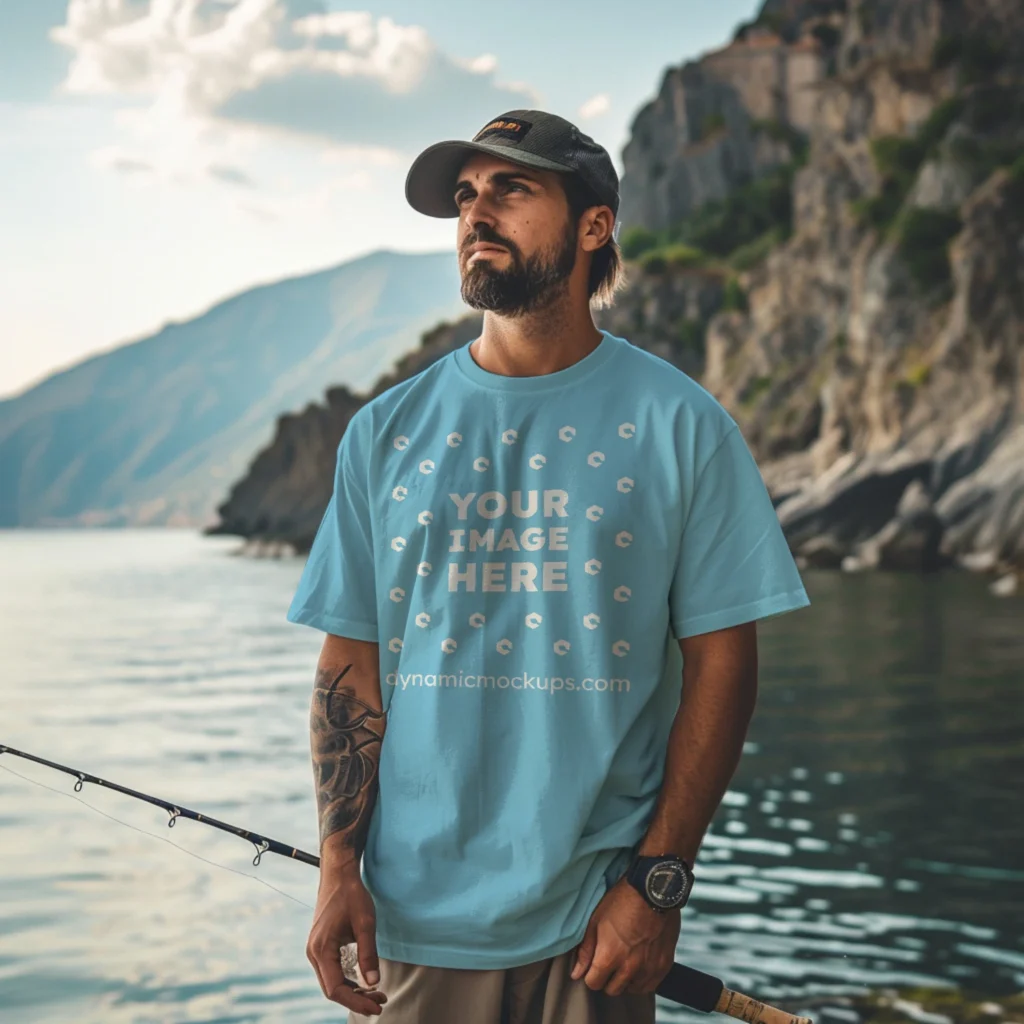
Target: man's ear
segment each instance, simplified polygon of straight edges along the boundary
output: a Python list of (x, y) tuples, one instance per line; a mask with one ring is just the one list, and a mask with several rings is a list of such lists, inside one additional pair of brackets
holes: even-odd
[(595, 251), (607, 244), (613, 234), (615, 217), (609, 206), (596, 206), (585, 211), (581, 225), (582, 230), (581, 243), (584, 251)]

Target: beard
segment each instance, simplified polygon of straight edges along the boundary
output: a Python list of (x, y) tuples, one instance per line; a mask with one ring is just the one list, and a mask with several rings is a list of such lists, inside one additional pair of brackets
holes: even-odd
[(510, 266), (503, 270), (495, 269), (488, 260), (479, 260), (462, 273), (461, 297), (470, 308), (488, 311), (510, 317), (521, 316), (545, 307), (565, 292), (567, 281), (576, 264), (577, 254), (576, 225), (569, 219), (563, 232), (551, 247), (537, 252), (524, 259), (518, 247), (509, 240), (500, 237), (483, 224), (463, 241), (465, 248), (480, 241), (504, 246), (510, 254)]

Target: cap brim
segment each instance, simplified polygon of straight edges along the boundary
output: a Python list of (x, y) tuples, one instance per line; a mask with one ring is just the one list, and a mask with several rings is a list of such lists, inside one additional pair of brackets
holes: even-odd
[(454, 218), (460, 214), (454, 198), (454, 188), (458, 172), (465, 160), (475, 152), (484, 152), (516, 164), (543, 170), (572, 172), (572, 168), (543, 157), (520, 151), (510, 146), (453, 140), (432, 144), (418, 156), (410, 167), (405, 184), (406, 198), (412, 207), (424, 215), (441, 218)]

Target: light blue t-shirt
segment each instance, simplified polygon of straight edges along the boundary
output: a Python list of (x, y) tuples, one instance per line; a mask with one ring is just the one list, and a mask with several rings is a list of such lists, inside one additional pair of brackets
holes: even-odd
[(482, 969), (512, 967), (556, 955), (581, 942), (588, 919), (607, 888), (622, 875), (650, 820), (663, 776), (668, 736), (681, 694), (682, 658), (677, 640), (799, 608), (810, 604), (761, 475), (736, 423), (709, 393), (671, 364), (603, 331), (601, 343), (587, 356), (559, 372), (525, 378), (493, 374), (477, 365), (466, 344), (358, 409), (339, 445), (333, 493), (287, 617), (333, 634), (379, 642), (382, 704), (388, 715), (362, 873), (376, 906), (379, 955), (421, 965)]

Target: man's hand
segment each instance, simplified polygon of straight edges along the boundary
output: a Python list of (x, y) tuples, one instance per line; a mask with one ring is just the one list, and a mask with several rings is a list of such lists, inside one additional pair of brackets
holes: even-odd
[(653, 993), (672, 967), (680, 928), (681, 912), (677, 909), (662, 913), (657, 913), (623, 877), (607, 891), (592, 913), (583, 938), (577, 950), (577, 960), (570, 977), (574, 979), (582, 977), (589, 988), (614, 996), (624, 993)]
[(360, 971), (367, 982), (375, 986), (379, 978), (379, 964), (376, 949), (376, 921), (374, 904), (360, 877), (357, 868), (353, 870), (322, 872), (314, 918), (305, 953), (316, 973), (322, 990), (327, 998), (363, 1015), (379, 1015), (387, 997), (383, 992), (357, 989), (346, 983), (340, 961), (340, 949), (353, 941), (357, 943)]

